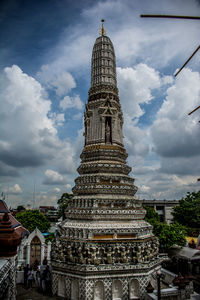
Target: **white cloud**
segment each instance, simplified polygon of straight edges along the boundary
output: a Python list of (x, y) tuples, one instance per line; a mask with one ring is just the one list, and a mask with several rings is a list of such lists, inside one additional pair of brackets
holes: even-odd
[(17, 195), (22, 193), (22, 190), (20, 186), (18, 185), (20, 184), (14, 184), (14, 186), (8, 188), (7, 193), (10, 194)]
[(79, 120), (83, 117), (83, 113), (79, 112), (81, 113), (76, 114), (73, 116), (73, 120)]
[(64, 113), (55, 113), (56, 112), (49, 114), (49, 115), (53, 121), (56, 127), (57, 126), (59, 127), (62, 126), (65, 121), (65, 117)]
[[(167, 90), (165, 100), (157, 114), (157, 118), (149, 130), (149, 139), (153, 140), (150, 142), (153, 146), (151, 155), (154, 155), (148, 163), (152, 165), (154, 161), (156, 167), (153, 169), (145, 167), (145, 161), (143, 168), (136, 171), (139, 186), (144, 185), (150, 187), (148, 192), (149, 198), (166, 199), (180, 198), (189, 191), (195, 191), (199, 190), (199, 186), (197, 182), (200, 172), (200, 165), (197, 163), (200, 159), (199, 148), (200, 150), (199, 129), (198, 123), (199, 117), (198, 113), (191, 116), (186, 115), (192, 108), (199, 105), (200, 88), (199, 86), (200, 74), (192, 71), (188, 69), (184, 69), (177, 78)], [(142, 188), (139, 191), (143, 197), (147, 197), (147, 193)]]
[(61, 191), (60, 188), (56, 188), (58, 187), (54, 188), (54, 190), (57, 194), (58, 193)]
[[(199, 151), (200, 147), (199, 132), (198, 122), (199, 118), (198, 114), (190, 116), (186, 114), (199, 105), (200, 91), (199, 83), (200, 79), (199, 74), (188, 69), (184, 69), (177, 79), (173, 80), (171, 76), (166, 76), (160, 77), (158, 73), (153, 69), (145, 65), (143, 68), (138, 71), (139, 66), (131, 68), (118, 69), (118, 77), (119, 87), (124, 114), (124, 133), (125, 137), (124, 141), (129, 157), (128, 161), (131, 166), (134, 165), (133, 170), (133, 177), (136, 173), (136, 184), (139, 188), (138, 194), (140, 198), (179, 198), (189, 190), (197, 190), (196, 179), (200, 171), (200, 167), (197, 163), (200, 159)], [(166, 96), (165, 100), (155, 117), (153, 125), (145, 128), (139, 128), (137, 122), (138, 118), (144, 114), (139, 105), (144, 102), (154, 101), (152, 98), (152, 89), (161, 87), (161, 85), (168, 90), (163, 89)], [(145, 77), (145, 72), (149, 75)], [(136, 119), (132, 120), (134, 116)], [(158, 176), (157, 180), (154, 179)]]
[(141, 157), (145, 158), (149, 152), (149, 143), (150, 145), (149, 131), (138, 128), (137, 122), (144, 113), (140, 106), (143, 103), (148, 103), (154, 100), (152, 95), (152, 91), (159, 88), (164, 77), (160, 77), (158, 72), (145, 64), (139, 64), (132, 68), (117, 68), (118, 74), (118, 81), (120, 100), (122, 105), (122, 109), (124, 114), (124, 135), (125, 137), (124, 142), (128, 152), (132, 156), (137, 157)]
[(142, 109), (140, 107), (140, 103), (147, 103), (152, 100), (152, 95), (151, 91), (156, 88), (160, 88), (160, 80), (159, 73), (152, 68), (149, 67), (145, 64), (139, 64), (132, 68), (117, 68), (119, 92), (124, 113), (131, 117), (132, 119), (136, 117), (140, 117), (143, 113)]
[(71, 74), (67, 72), (64, 72), (60, 75), (59, 75), (53, 83), (53, 87), (54, 85), (56, 89), (56, 93), (60, 96), (64, 95), (65, 94), (71, 89), (76, 87), (76, 84), (74, 79)]
[(136, 126), (134, 122), (132, 121), (128, 115), (125, 115), (124, 134), (125, 134), (124, 143), (129, 154), (129, 155), (134, 156), (140, 156), (144, 158), (148, 153), (149, 152), (148, 137), (148, 132), (143, 130)]
[(40, 194), (38, 196), (37, 194), (36, 206), (39, 206), (37, 207), (41, 206), (45, 205), (45, 206), (47, 205), (52, 206), (56, 206), (57, 204), (57, 200), (58, 200), (57, 196), (53, 195), (51, 195), (49, 194), (48, 196)]
[(72, 89), (76, 87), (76, 83), (72, 75), (68, 72), (64, 71), (57, 73), (52, 70), (49, 73), (49, 69), (48, 65), (43, 65), (40, 72), (39, 71), (37, 75), (39, 79), (40, 80), (48, 87), (46, 88), (51, 88), (55, 90), (55, 91), (58, 96), (62, 96), (66, 94)]
[(53, 170), (49, 170), (49, 169), (45, 171), (45, 178), (43, 182), (45, 184), (58, 184), (62, 185), (66, 183), (66, 178), (64, 176)]
[(10, 68), (5, 68), (4, 73), (1, 78), (0, 94), (1, 110), (2, 116), (0, 120), (0, 125), (1, 129), (0, 136), (0, 158), (3, 163), (8, 165), (17, 167), (36, 166), (43, 164), (47, 158), (52, 156), (52, 153), (46, 151), (45, 144), (50, 142), (50, 140), (53, 136), (54, 143), (57, 131), (52, 122), (47, 115), (51, 107), (51, 103), (47, 98), (44, 90), (38, 82), (33, 78), (22, 72), (22, 70), (17, 66), (13, 66)]
[(64, 121), (64, 113), (56, 114), (51, 112), (51, 104), (44, 89), (38, 81), (24, 73), (17, 65), (10, 68), (5, 68), (4, 72), (0, 79), (0, 92), (1, 112), (0, 125), (1, 129), (0, 134), (0, 164), (2, 167), (2, 173), (7, 176), (11, 176), (18, 175), (19, 168), (38, 167), (49, 164), (55, 169), (60, 168), (63, 172), (71, 174), (75, 169), (75, 165), (73, 160), (74, 152), (72, 145), (67, 141), (62, 141), (58, 138), (56, 126), (61, 125)]
[(66, 184), (65, 186), (68, 191), (71, 191), (72, 186), (70, 184)]
[(161, 157), (184, 157), (186, 158), (199, 155), (200, 144), (198, 123), (199, 117), (197, 113), (189, 117), (188, 114), (193, 108), (199, 106), (200, 92), (200, 87), (199, 85), (200, 77), (199, 73), (190, 71), (189, 69), (184, 69), (174, 84), (168, 89), (166, 98), (162, 106), (157, 115), (157, 120), (155, 121), (151, 131), (154, 144), (154, 149)]
[(81, 110), (83, 106), (83, 104), (79, 96), (77, 95), (74, 97), (65, 96), (63, 99), (64, 100), (61, 100), (59, 105), (62, 110), (65, 110), (69, 108), (75, 108), (79, 110)]

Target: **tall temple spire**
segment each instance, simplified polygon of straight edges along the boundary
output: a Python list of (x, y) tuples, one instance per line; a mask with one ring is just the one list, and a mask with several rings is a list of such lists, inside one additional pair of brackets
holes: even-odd
[(65, 213), (66, 219), (60, 226), (56, 241), (52, 247), (53, 289), (54, 293), (58, 292), (59, 286), (66, 286), (66, 290), (62, 293), (66, 299), (96, 300), (127, 299), (144, 299), (145, 288), (160, 265), (161, 259), (158, 254), (158, 241), (152, 232), (152, 226), (144, 220), (145, 212), (140, 201), (135, 198), (137, 188), (134, 184), (134, 179), (129, 176), (131, 169), (126, 163), (127, 155), (123, 142), (123, 116), (118, 93), (116, 75), (116, 63), (113, 45), (109, 37), (105, 35), (105, 31), (102, 23), (101, 36), (97, 37), (92, 52), (91, 85), (84, 115), (85, 135), (85, 143), (81, 155), (81, 161), (73, 190), (74, 197), (68, 203), (68, 207)]

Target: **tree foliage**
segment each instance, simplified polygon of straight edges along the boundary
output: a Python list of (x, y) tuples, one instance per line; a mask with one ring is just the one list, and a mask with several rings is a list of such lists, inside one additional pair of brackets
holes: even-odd
[(17, 210), (18, 212), (23, 211), (25, 211), (26, 210), (24, 206), (20, 205), (18, 207), (17, 205)]
[(61, 219), (65, 219), (65, 210), (67, 209), (69, 200), (73, 198), (73, 194), (65, 193), (63, 193), (60, 199), (59, 198), (57, 202), (58, 206), (58, 216), (61, 217), (63, 218)]
[(145, 207), (145, 208), (147, 212), (145, 218), (146, 221), (150, 223), (153, 227), (153, 232), (158, 238), (160, 243), (160, 247), (164, 250), (166, 250), (172, 246), (176, 244), (177, 245), (184, 246), (186, 242), (185, 236), (186, 234), (186, 228), (178, 223), (174, 223), (169, 225), (163, 222), (160, 222), (160, 218), (158, 213), (151, 207)]
[(145, 220), (148, 221), (152, 226), (155, 223), (160, 222), (160, 218), (158, 213), (157, 213), (153, 207), (145, 206), (144, 207), (146, 211)]
[(186, 197), (181, 199), (179, 202), (179, 205), (175, 206), (172, 213), (175, 221), (181, 224), (190, 228), (200, 228), (200, 191), (197, 192), (187, 193)]
[(186, 243), (185, 235), (186, 235), (186, 228), (178, 223), (173, 223), (169, 225), (165, 223), (160, 223), (162, 222), (155, 224), (154, 225), (153, 233), (158, 237), (160, 244), (160, 248), (162, 248), (165, 250), (166, 250), (174, 245), (184, 246)]
[(46, 216), (38, 211), (39, 210), (25, 210), (27, 211), (20, 212), (16, 214), (16, 219), (27, 229), (31, 232), (37, 227), (41, 232), (43, 232), (47, 231), (50, 227), (50, 223)]

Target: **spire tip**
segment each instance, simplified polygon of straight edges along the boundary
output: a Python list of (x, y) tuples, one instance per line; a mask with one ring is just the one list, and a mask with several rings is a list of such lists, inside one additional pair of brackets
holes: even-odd
[(104, 24), (105, 20), (103, 19), (101, 19), (102, 24), (101, 28), (99, 32), (101, 36), (103, 36), (107, 33), (106, 32), (104, 28)]

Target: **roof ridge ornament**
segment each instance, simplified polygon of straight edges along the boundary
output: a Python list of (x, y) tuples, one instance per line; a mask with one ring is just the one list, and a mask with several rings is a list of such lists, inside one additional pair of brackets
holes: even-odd
[(102, 36), (106, 35), (106, 32), (104, 28), (104, 24), (105, 20), (103, 19), (101, 19), (102, 25), (99, 31), (100, 35)]

